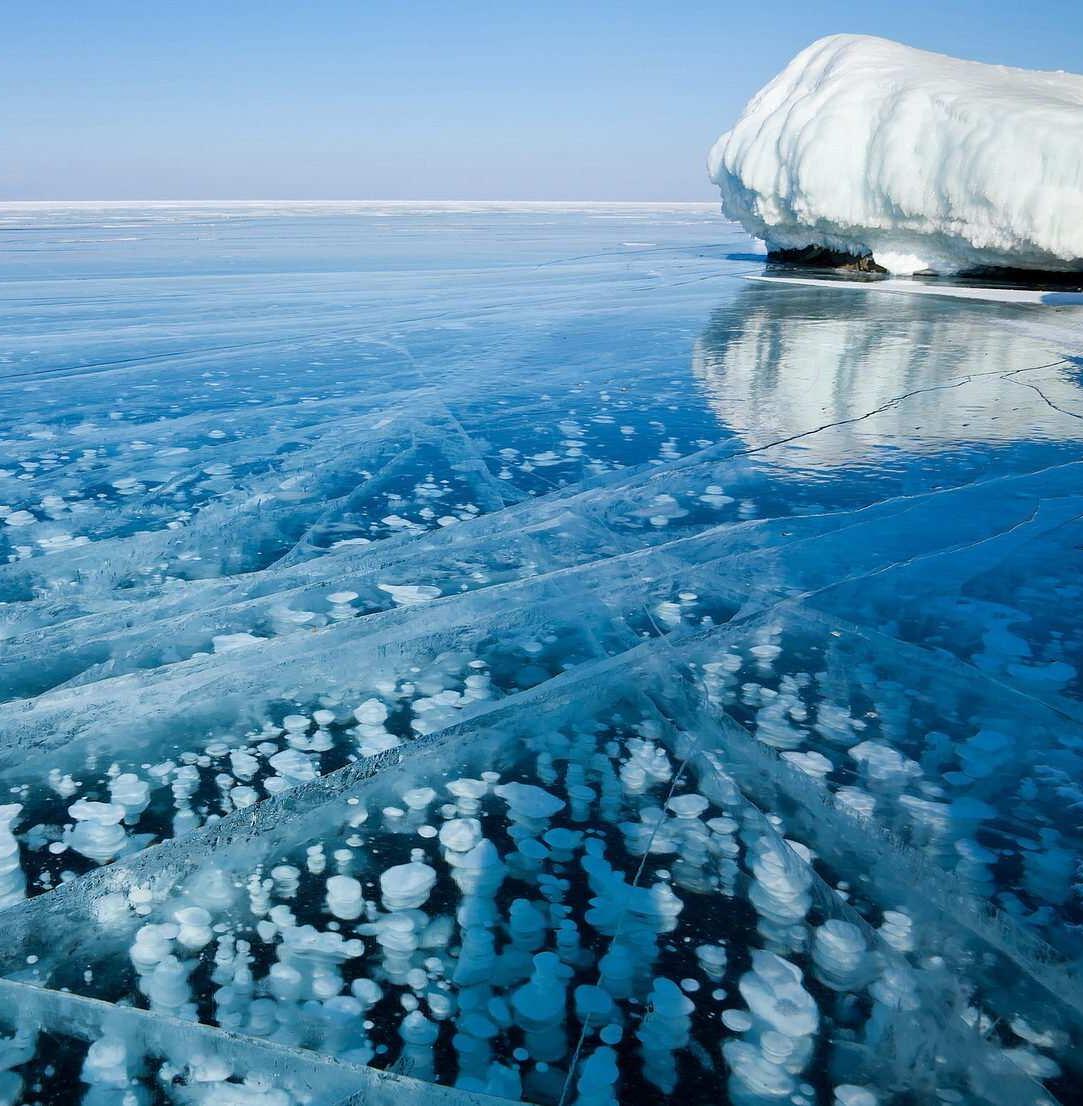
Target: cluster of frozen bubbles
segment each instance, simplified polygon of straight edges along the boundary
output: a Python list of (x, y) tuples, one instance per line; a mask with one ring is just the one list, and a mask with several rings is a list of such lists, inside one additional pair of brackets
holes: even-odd
[[(34, 1029), (22, 1028), (0, 1042), (0, 1102), (7, 1106), (45, 1106), (55, 1103), (80, 1102), (82, 1106), (150, 1106), (157, 1103), (174, 1103), (183, 1106), (307, 1106), (323, 1101), (341, 1101), (345, 1093), (326, 1099), (299, 1080), (285, 1080), (270, 1062), (254, 1066), (223, 1055), (218, 1049), (171, 1048), (167, 1045), (149, 1048), (134, 1036), (119, 1032), (107, 1033), (87, 1043), (84, 1039), (51, 1032), (46, 1036)], [(74, 1060), (79, 1086), (74, 1088), (64, 1069)]]
[[(433, 768), (428, 776), (390, 763), (339, 803), (323, 825), (240, 868), (221, 855), (168, 895), (140, 882), (98, 900), (95, 917), (106, 930), (130, 928), (128, 989), (114, 992), (115, 967), (94, 966), (109, 999), (359, 1065), (374, 1065), (467, 1090), (544, 1103), (610, 1106), (641, 1083), (657, 1095), (721, 1093), (738, 1106), (878, 1106), (892, 1102), (895, 1088), (861, 1059), (889, 1046), (897, 1061), (907, 1023), (923, 1007), (922, 967), (936, 964), (906, 909), (883, 909), (875, 926), (845, 908), (849, 885), (838, 883), (835, 913), (817, 901), (813, 853), (785, 835), (783, 820), (751, 806), (716, 757), (705, 772), (679, 762), (661, 724), (614, 715), (561, 728), (539, 726), (500, 744), (468, 774)], [(284, 715), (232, 746), (222, 740), (143, 772), (107, 770), (107, 798), (81, 794), (79, 782), (55, 770), (49, 782), (72, 819), (50, 848), (105, 865), (142, 847), (141, 823), (158, 789), (169, 789), (171, 830), (177, 834), (317, 779), (322, 754), (348, 742), (351, 758), (380, 757), (444, 726), (463, 706), (495, 695), (487, 664), (459, 653), (407, 678), (391, 679), (355, 706)], [(122, 1036), (107, 1034), (91, 1044), (81, 1068), (88, 1103), (139, 1104), (143, 1054)], [(1060, 1035), (1016, 1017), (1010, 1042), (992, 1046), (1002, 1061), (1039, 1079), (1057, 1078)], [(804, 705), (796, 683), (784, 676), (777, 694), (739, 690), (757, 712), (760, 739), (800, 756), (788, 736)], [(0, 902), (11, 904), (28, 891), (15, 830), (21, 807), (0, 806)], [(733, 652), (703, 666), (712, 696), (733, 702), (746, 661)], [(175, 1082), (240, 1094), (234, 1073), (209, 1061), (196, 1074), (166, 1060)], [(870, 803), (894, 765), (874, 742), (849, 741), (850, 752), (870, 776)], [(18, 1068), (26, 1049), (13, 1039), (2, 1053), (5, 1086), (22, 1086)], [(282, 1086), (245, 1082), (245, 1101), (289, 1102)], [(944, 1069), (942, 1101), (967, 1103), (966, 1080)], [(750, 654), (766, 674), (782, 649), (766, 637)], [(817, 725), (861, 731), (825, 705)], [(991, 1015), (973, 1006), (966, 1017), (984, 1028)], [(218, 810), (200, 789), (210, 778)]]
[[(232, 739), (223, 737), (204, 742), (200, 751), (186, 751), (164, 761), (125, 766), (115, 760), (102, 772), (96, 754), (89, 754), (82, 765), (87, 777), (53, 766), (37, 788), (25, 783), (12, 788), (13, 795), (28, 800), (0, 805), (0, 907), (22, 900), (28, 892), (27, 868), (32, 869), (31, 892), (48, 889), (54, 881), (50, 869), (33, 861), (35, 852), (60, 861), (69, 851), (94, 864), (106, 864), (136, 852), (158, 837), (175, 837), (315, 779), (343, 763), (388, 755), (413, 739), (448, 725), (467, 707), (492, 699), (497, 694), (487, 662), (465, 653), (445, 653), (399, 677), (376, 680), (373, 695), (352, 710), (341, 702), (303, 714), (288, 714)], [(67, 817), (58, 829), (53, 825), (57, 799)], [(63, 882), (79, 873), (70, 867), (59, 874)], [(524, 649), (540, 651), (544, 645), (527, 640)]]
[[(1078, 800), (1078, 794), (1042, 763), (1047, 760), (1069, 765), (1077, 758), (1073, 736), (1066, 734), (1055, 756), (1033, 738), (1026, 748), (1018, 733), (1018, 722), (1001, 705), (968, 705), (960, 692), (954, 719), (943, 710), (942, 729), (924, 725), (919, 701), (899, 679), (879, 672), (874, 664), (853, 665), (848, 654), (832, 655), (835, 640), (828, 633), (819, 668), (796, 656), (782, 622), (772, 622), (703, 665), (704, 686), (713, 705), (744, 718), (759, 743), (777, 752), (788, 766), (831, 794), (835, 805), (860, 820), (872, 819), (893, 829), (954, 876), (960, 890), (982, 901), (994, 901), (1012, 917), (1056, 940), (1064, 936), (1064, 911), (1083, 905), (1083, 882), (1078, 881), (1078, 838), (1070, 821), (1055, 818), (1059, 804)], [(1009, 884), (998, 874), (1006, 859), (1017, 860), (1019, 875)]]
[[(420, 1078), (512, 1099), (603, 1106), (625, 1100), (640, 1079), (662, 1097), (705, 1086), (739, 1104), (873, 1106), (890, 1100), (859, 1055), (874, 1055), (921, 1003), (916, 975), (907, 962), (917, 937), (906, 912), (885, 911), (879, 929), (817, 911), (808, 849), (780, 835), (781, 821), (750, 806), (723, 771), (694, 788), (689, 769), (676, 761), (657, 722), (615, 720), (529, 734), (517, 762), (461, 775), (435, 773), (425, 782), (388, 771), (339, 802), (324, 826), (239, 869), (221, 855), (167, 895), (137, 883), (98, 901), (95, 917), (106, 930), (131, 926), (129, 991), (102, 996), (356, 1064), (375, 1064)], [(118, 1104), (133, 1072), (123, 1042), (102, 1039), (88, 1053), (81, 1079), (95, 1089), (114, 1086)], [(357, 708), (362, 727), (381, 725), (371, 701)]]

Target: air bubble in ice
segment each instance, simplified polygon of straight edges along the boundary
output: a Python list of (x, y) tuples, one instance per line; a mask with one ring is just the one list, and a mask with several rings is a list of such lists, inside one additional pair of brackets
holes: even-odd
[(119, 804), (97, 802), (83, 799), (76, 802), (67, 811), (76, 821), (74, 828), (70, 830), (65, 839), (74, 850), (84, 856), (103, 864), (111, 860), (125, 847), (127, 836), (121, 823), (125, 816), (125, 808)]
[(412, 862), (389, 868), (382, 873), (379, 879), (384, 906), (390, 911), (399, 911), (419, 908), (426, 902), (436, 881), (436, 871), (424, 863)]
[(21, 867), (19, 844), (12, 829), (23, 809), (21, 804), (0, 805), (0, 908), (10, 905), (25, 898), (26, 879)]

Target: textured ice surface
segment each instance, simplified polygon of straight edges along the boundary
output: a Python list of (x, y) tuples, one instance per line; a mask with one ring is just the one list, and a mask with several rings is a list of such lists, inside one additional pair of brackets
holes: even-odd
[(1014, 305), (865, 288), (748, 283), (749, 240), (698, 207), (92, 206), (1, 208), (0, 483), (0, 1096), (38, 1101), (302, 1103), (486, 1095), (551, 1104), (667, 1101), (828, 1104), (1077, 1102), (1083, 1073), (1082, 680), (1080, 314), (1062, 301)]

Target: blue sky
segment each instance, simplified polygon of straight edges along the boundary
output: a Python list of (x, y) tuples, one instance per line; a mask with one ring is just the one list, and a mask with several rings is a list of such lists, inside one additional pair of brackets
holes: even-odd
[(7, 0), (0, 43), (0, 101), (3, 105), (0, 199), (300, 198), (305, 199), (713, 199), (703, 166), (707, 148), (757, 89), (814, 38), (841, 30), (880, 34), (925, 48), (998, 63), (1083, 72), (1083, 0), (782, 0), (535, 3), (254, 0), (118, 2), (114, 0)]

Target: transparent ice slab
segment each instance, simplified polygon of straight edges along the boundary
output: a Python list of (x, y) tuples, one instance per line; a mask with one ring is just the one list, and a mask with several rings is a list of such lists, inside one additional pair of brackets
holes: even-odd
[[(106, 1101), (129, 1094), (142, 1103), (201, 1103), (220, 1102), (292, 1104), (330, 1103), (352, 1106), (365, 1102), (441, 1101), (445, 1096), (440, 1089), (405, 1076), (313, 1058), (312, 1053), (255, 1041), (163, 1015), (3, 980), (0, 984), (0, 1050), (3, 1066), (0, 1081), (6, 1095), (30, 1095), (44, 1106), (58, 1106), (73, 1100), (73, 1088), (89, 1102)], [(491, 1104), (500, 1100), (487, 1095), (477, 1101)], [(455, 1101), (474, 1097), (457, 1091)]]
[[(639, 639), (694, 631), (773, 604), (786, 595), (813, 593), (843, 567), (853, 576), (881, 572), (900, 561), (999, 533), (1012, 519), (966, 507), (977, 492), (964, 488), (917, 507), (913, 498), (854, 512), (712, 528), (694, 536), (577, 565), (584, 538), (597, 553), (596, 528), (577, 528), (574, 515), (523, 536), (521, 566), (536, 574), (518, 583), (478, 582), (478, 590), (417, 603), (409, 585), (367, 585), (371, 594), (410, 594), (396, 609), (364, 615), (320, 592), (316, 604), (297, 601), (312, 591), (203, 612), (113, 637), (109, 665), (88, 668), (50, 694), (0, 707), (11, 748), (6, 776), (16, 786), (35, 861), (30, 887), (39, 890), (87, 864), (65, 848), (61, 825), (76, 789), (85, 798), (108, 802), (117, 775), (136, 774), (149, 799), (126, 818), (132, 837), (114, 855), (152, 837), (169, 836), (259, 797), (264, 788), (282, 788), (414, 735), (590, 660), (631, 648)], [(351, 712), (368, 700), (385, 715), (374, 728), (356, 727)], [(1034, 478), (1022, 476), (1002, 485), (1022, 502)], [(910, 522), (918, 509), (940, 524), (916, 532)], [(181, 649), (185, 632), (196, 635), (189, 659), (169, 662)], [(498, 595), (502, 612), (494, 622), (487, 590)], [(380, 573), (403, 571), (405, 563), (384, 559)], [(297, 761), (277, 774), (273, 757)], [(123, 666), (147, 670), (112, 677)], [(365, 671), (365, 681), (350, 678), (350, 671)]]

